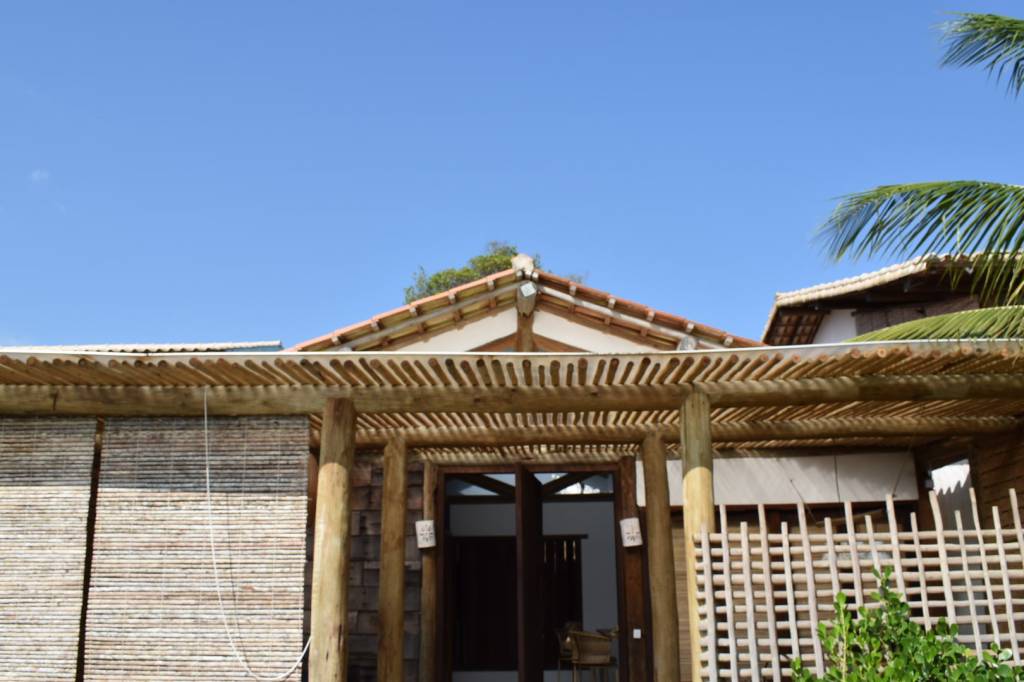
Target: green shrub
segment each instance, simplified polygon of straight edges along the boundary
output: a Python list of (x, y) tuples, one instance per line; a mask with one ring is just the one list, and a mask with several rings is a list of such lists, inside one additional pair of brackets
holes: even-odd
[[(422, 298), (448, 290), (455, 287), (507, 269), (511, 268), (513, 258), (518, 252), (516, 246), (501, 241), (493, 241), (487, 244), (485, 252), (470, 259), (464, 267), (445, 269), (429, 274), (421, 267), (414, 277), (413, 285), (405, 289), (405, 302), (409, 303)], [(539, 256), (534, 256), (535, 267), (540, 268)]]
[(979, 660), (973, 651), (956, 641), (957, 628), (942, 619), (930, 631), (912, 621), (909, 607), (898, 594), (889, 589), (889, 571), (880, 580), (880, 591), (872, 597), (879, 602), (876, 606), (861, 609), (857, 616), (848, 609), (845, 594), (837, 595), (835, 622), (819, 624), (819, 633), (826, 660), (826, 670), (823, 677), (817, 677), (799, 658), (792, 663), (793, 680), (797, 682), (828, 681), (860, 682), (895, 681), (908, 682), (1006, 680), (1024, 681), (1024, 668), (1010, 666), (1011, 653), (994, 646)]

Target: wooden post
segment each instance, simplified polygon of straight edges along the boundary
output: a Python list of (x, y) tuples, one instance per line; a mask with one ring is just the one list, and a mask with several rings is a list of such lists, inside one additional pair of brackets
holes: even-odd
[(404, 682), (404, 613), (405, 529), (407, 498), (407, 467), (405, 442), (398, 437), (389, 441), (384, 450), (379, 588), (378, 615), (379, 619), (378, 644), (377, 679), (383, 682)]
[(355, 410), (352, 401), (345, 399), (328, 400), (324, 410), (318, 476), (311, 607), (310, 648), (308, 662), (310, 682), (345, 682), (347, 674), (347, 639), (346, 634), (350, 531), (350, 476), (355, 454)]
[(684, 399), (681, 410), (681, 445), (683, 460), (683, 483), (685, 550), (690, 654), (693, 681), (701, 679), (701, 649), (700, 616), (697, 595), (696, 573), (697, 557), (694, 538), (705, 527), (709, 533), (714, 532), (713, 467), (713, 452), (711, 442), (710, 407), (708, 397), (703, 391), (695, 390)]
[(519, 287), (516, 292), (517, 324), (515, 338), (516, 352), (531, 352), (535, 350), (535, 346), (533, 330), (533, 314), (538, 296), (538, 288), (531, 282), (526, 282)]
[(653, 682), (680, 682), (680, 672), (678, 608), (675, 585), (669, 495), (665, 449), (662, 440), (653, 432), (645, 437), (642, 444), (642, 453), (646, 504), (647, 540), (649, 563), (649, 576), (653, 647)]
[[(619, 573), (622, 595), (619, 603), (623, 605), (619, 613), (621, 661), (620, 665), (622, 682), (644, 682), (648, 680), (647, 668), (646, 641), (650, 635), (647, 631), (645, 613), (646, 597), (645, 573), (643, 563), (643, 547), (622, 548), (620, 532), (615, 534), (619, 560)], [(638, 516), (636, 497), (636, 462), (632, 455), (620, 459), (618, 463), (618, 475), (615, 486), (615, 500), (618, 520)], [(631, 632), (638, 628), (644, 636), (640, 639), (634, 639)]]
[[(420, 663), (419, 682), (433, 682), (436, 674), (437, 589), (437, 554), (435, 548), (421, 552), (421, 587), (420, 608), (421, 614), (419, 659)], [(437, 480), (436, 464), (426, 462), (423, 468), (423, 496), (422, 519), (427, 520), (437, 520), (435, 511)], [(441, 529), (434, 529), (439, 534)]]

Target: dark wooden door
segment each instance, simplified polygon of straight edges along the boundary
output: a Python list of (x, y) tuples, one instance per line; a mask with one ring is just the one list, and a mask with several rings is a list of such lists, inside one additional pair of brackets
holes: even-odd
[(544, 615), (542, 608), (544, 601), (542, 576), (543, 564), (542, 489), (538, 479), (522, 465), (516, 467), (516, 511), (517, 565), (516, 576), (517, 584), (518, 658), (517, 665), (519, 682), (543, 682)]

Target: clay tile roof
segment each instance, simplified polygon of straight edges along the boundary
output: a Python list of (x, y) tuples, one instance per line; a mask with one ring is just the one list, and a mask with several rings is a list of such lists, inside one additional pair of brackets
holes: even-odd
[(359, 350), (379, 350), (397, 348), (406, 343), (449, 328), (463, 321), (515, 304), (516, 290), (522, 281), (531, 280), (539, 286), (539, 308), (568, 317), (583, 324), (600, 325), (615, 333), (629, 335), (656, 348), (674, 350), (679, 347), (682, 339), (692, 338), (694, 346), (703, 348), (760, 346), (759, 342), (637, 303), (559, 276), (530, 268), (505, 270), (377, 315), (298, 344), (289, 349), (295, 351), (318, 351), (332, 349)]

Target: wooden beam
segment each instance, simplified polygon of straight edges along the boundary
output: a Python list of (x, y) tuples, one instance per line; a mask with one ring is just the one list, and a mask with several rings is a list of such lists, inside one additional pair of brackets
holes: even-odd
[(649, 577), (653, 646), (653, 682), (678, 682), (680, 678), (679, 635), (678, 610), (676, 596), (666, 458), (663, 440), (655, 434), (650, 434), (642, 440), (642, 452), (646, 505), (647, 544), (649, 563)]
[(379, 624), (378, 633), (377, 679), (383, 682), (404, 682), (404, 609), (407, 476), (406, 445), (400, 438), (392, 438), (385, 448), (383, 459), (383, 487), (381, 505), (381, 536), (378, 611)]
[(534, 318), (533, 313), (536, 306), (538, 294), (537, 286), (532, 282), (524, 282), (517, 290), (516, 294), (517, 324), (515, 338), (515, 351), (520, 352), (533, 352), (535, 348), (533, 329)]
[[(434, 682), (436, 675), (436, 649), (437, 643), (436, 632), (438, 627), (437, 612), (437, 559), (436, 548), (421, 551), (420, 637), (419, 672), (419, 682)], [(437, 468), (430, 462), (423, 464), (422, 515), (423, 520), (436, 520)], [(441, 533), (440, 528), (435, 528), (435, 533)]]
[[(227, 416), (309, 414), (319, 412), (326, 399), (349, 399), (360, 413), (423, 412), (552, 412), (641, 409), (645, 406), (677, 406), (687, 389), (683, 387), (615, 386), (530, 387), (526, 386), (443, 386), (390, 388), (319, 386), (293, 386), (239, 387), (218, 386), (207, 389), (210, 415)], [(204, 389), (179, 387), (105, 386), (24, 386), (0, 385), (0, 414), (33, 415), (136, 416), (202, 416)]]
[[(780, 439), (810, 439), (883, 436), (949, 436), (1005, 432), (1016, 428), (1019, 422), (1014, 417), (931, 417), (927, 418), (867, 417), (863, 418), (827, 418), (800, 420), (761, 420), (711, 423), (711, 437), (715, 442), (735, 442)], [(679, 439), (679, 424), (664, 424), (653, 427), (648, 425), (575, 425), (489, 428), (459, 427), (402, 429), (362, 429), (357, 432), (357, 445), (361, 447), (383, 447), (394, 434), (400, 434), (410, 447), (433, 447), (460, 446), (493, 447), (516, 445), (626, 444), (640, 442), (652, 429), (665, 442)]]
[(350, 533), (350, 478), (355, 452), (355, 410), (351, 400), (329, 400), (324, 410), (318, 475), (312, 582), (310, 645), (308, 664), (310, 680), (314, 682), (345, 682), (347, 675), (347, 638), (346, 634)]
[(690, 657), (692, 680), (701, 680), (701, 660), (700, 611), (697, 597), (698, 591), (696, 583), (697, 561), (694, 536), (704, 528), (714, 533), (713, 468), (713, 451), (711, 443), (710, 404), (705, 393), (696, 390), (683, 401), (680, 415), (681, 431), (681, 451), (683, 460), (684, 540), (686, 571)]
[(720, 382), (697, 382), (692, 385), (706, 391), (713, 407), (731, 407), (814, 404), (859, 401), (917, 401), (940, 400), (995, 399), (1019, 400), (1024, 390), (1024, 373), (1019, 374), (937, 375), (898, 376), (881, 375), (780, 380), (751, 380)]
[(579, 483), (593, 476), (595, 472), (589, 472), (586, 471), (582, 472), (568, 473), (558, 478), (550, 480), (542, 485), (542, 497), (546, 498), (556, 494), (565, 489), (571, 486)]
[[(692, 387), (706, 391), (714, 407), (789, 405), (883, 400), (902, 401), (989, 399), (1019, 400), (1024, 390), (1024, 373), (986, 375), (871, 376), (761, 381), (751, 380), (672, 385), (608, 386), (418, 386), (395, 388), (322, 386), (216, 386), (207, 388), (210, 415), (308, 414), (318, 412), (326, 399), (348, 399), (362, 413), (414, 412), (556, 412), (675, 409)], [(197, 416), (203, 414), (204, 389), (194, 387), (7, 385), (0, 386), (0, 414), (118, 416)]]
[(462, 474), (453, 474), (450, 478), (459, 479), (483, 489), (494, 493), (500, 497), (514, 499), (515, 495), (515, 486), (497, 480), (485, 474), (467, 473)]

